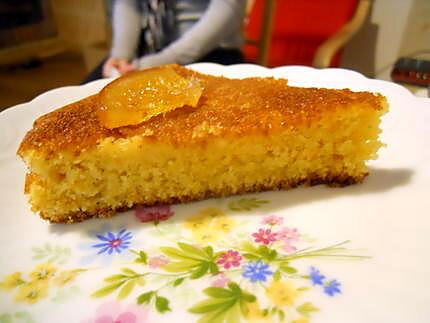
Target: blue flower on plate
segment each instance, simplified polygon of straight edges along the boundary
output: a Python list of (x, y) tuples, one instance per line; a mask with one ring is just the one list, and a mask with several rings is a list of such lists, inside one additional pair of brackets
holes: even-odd
[(105, 235), (101, 234), (97, 234), (96, 237), (102, 242), (97, 244), (92, 245), (93, 248), (98, 248), (99, 250), (96, 254), (104, 254), (102, 253), (112, 254), (113, 252), (120, 253), (130, 247), (131, 239), (134, 237), (130, 231), (126, 231), (126, 229), (121, 229), (116, 235), (109, 230)]
[(330, 296), (334, 296), (337, 293), (341, 293), (340, 286), (342, 285), (336, 280), (331, 280), (324, 285), (324, 293), (325, 293)]
[(313, 267), (311, 267), (310, 270), (309, 278), (311, 281), (313, 286), (314, 285), (323, 285), (323, 283), (326, 277), (322, 274), (320, 272), (317, 268)]
[(113, 225), (109, 223), (102, 223), (102, 225), (95, 229), (90, 229), (86, 232), (86, 236), (78, 246), (79, 250), (81, 251), (80, 264), (87, 267), (90, 263), (98, 262), (105, 266), (106, 266), (120, 259), (123, 261), (127, 261), (133, 259), (134, 255), (128, 250), (133, 249), (142, 244), (138, 237), (138, 233), (133, 230), (127, 229), (125, 224)]
[(248, 263), (244, 265), (243, 270), (242, 276), (246, 278), (250, 279), (250, 281), (254, 283), (260, 281), (264, 282), (268, 279), (266, 278), (270, 276), (274, 273), (273, 272), (269, 270), (269, 265), (265, 264), (263, 261), (259, 260), (260, 261), (248, 262)]

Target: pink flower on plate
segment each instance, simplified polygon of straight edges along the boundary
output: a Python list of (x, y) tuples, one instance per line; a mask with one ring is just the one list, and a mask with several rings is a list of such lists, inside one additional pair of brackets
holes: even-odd
[(291, 242), (285, 241), (285, 243), (282, 247), (282, 248), (285, 252), (291, 254), (289, 253), (293, 253), (298, 250), (297, 249), (297, 248), (290, 243)]
[(226, 269), (228, 269), (232, 267), (236, 267), (240, 266), (240, 262), (242, 258), (239, 253), (239, 252), (233, 250), (229, 250), (226, 252), (221, 254), (218, 259), (217, 264), (222, 265)]
[(300, 232), (299, 234), (298, 229), (294, 228), (283, 227), (277, 232), (276, 233), (276, 238), (277, 240), (281, 240), (285, 242), (294, 242), (298, 241), (300, 237)]
[(255, 242), (260, 243), (267, 245), (277, 240), (277, 235), (269, 229), (259, 229), (258, 232), (252, 234), (252, 235), (255, 239), (254, 238)]
[(169, 263), (169, 259), (166, 257), (162, 255), (158, 256), (150, 257), (148, 260), (148, 264), (150, 268), (155, 269), (162, 267)]
[(225, 273), (221, 273), (215, 276), (216, 279), (210, 284), (214, 287), (224, 288), (230, 281), (224, 274)]
[(261, 222), (264, 225), (268, 225), (272, 226), (279, 225), (283, 224), (284, 219), (281, 217), (274, 215), (268, 215), (264, 217), (263, 218)]
[(98, 307), (94, 316), (90, 318), (81, 321), (81, 323), (149, 323), (148, 315), (148, 311), (144, 307), (133, 304), (123, 307), (121, 303), (114, 301), (104, 303)]
[(137, 219), (141, 222), (155, 222), (155, 224), (157, 224), (162, 221), (164, 221), (168, 219), (174, 215), (174, 211), (167, 205), (163, 206), (145, 207), (137, 207), (135, 211), (135, 215)]

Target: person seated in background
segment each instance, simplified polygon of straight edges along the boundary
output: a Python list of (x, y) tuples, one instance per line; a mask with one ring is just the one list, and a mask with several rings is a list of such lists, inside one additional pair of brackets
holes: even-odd
[(115, 74), (125, 74), (136, 69), (142, 69), (164, 64), (175, 63), (183, 65), (199, 61), (212, 62), (228, 65), (244, 62), (240, 49), (243, 44), (242, 32), (247, 0), (114, 0), (112, 17), (113, 35), (112, 46), (109, 57), (100, 64), (86, 79), (83, 83), (104, 77), (109, 77)]

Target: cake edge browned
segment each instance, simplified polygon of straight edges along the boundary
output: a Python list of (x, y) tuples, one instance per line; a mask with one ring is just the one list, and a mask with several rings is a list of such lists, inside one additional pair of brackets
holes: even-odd
[(346, 174), (342, 174), (330, 175), (323, 177), (317, 175), (298, 180), (294, 182), (281, 180), (273, 184), (268, 184), (262, 183), (245, 186), (234, 193), (225, 188), (218, 191), (208, 190), (194, 195), (178, 196), (165, 199), (156, 199), (143, 203), (136, 203), (131, 206), (122, 206), (114, 208), (101, 208), (92, 212), (84, 211), (79, 211), (53, 217), (40, 212), (40, 217), (45, 220), (51, 223), (66, 224), (78, 223), (91, 218), (110, 218), (118, 213), (130, 210), (140, 206), (146, 207), (158, 205), (170, 205), (178, 203), (186, 203), (204, 200), (210, 198), (217, 198), (244, 194), (249, 193), (257, 193), (267, 191), (272, 191), (287, 190), (295, 188), (299, 186), (314, 186), (324, 184), (330, 187), (343, 187), (355, 184), (361, 183), (368, 174), (367, 172), (357, 176), (353, 176)]

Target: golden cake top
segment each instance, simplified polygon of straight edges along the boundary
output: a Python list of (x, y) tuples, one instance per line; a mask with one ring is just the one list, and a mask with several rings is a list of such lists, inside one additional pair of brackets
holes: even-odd
[[(192, 140), (204, 140), (211, 136), (220, 136), (239, 135), (254, 133), (267, 133), (287, 128), (295, 129), (301, 125), (309, 123), (332, 111), (356, 104), (362, 105), (369, 109), (383, 110), (385, 103), (385, 97), (367, 92), (353, 92), (347, 89), (340, 90), (313, 88), (288, 87), (286, 79), (262, 78), (231, 79), (201, 74), (177, 65), (168, 65), (159, 68), (137, 72), (132, 77), (141, 74), (168, 69), (185, 79), (192, 79), (203, 90), (199, 93), (194, 87), (191, 97), (181, 97), (178, 104), (170, 102), (165, 107), (154, 112), (145, 111), (143, 122), (133, 125), (137, 121), (132, 118), (121, 120), (122, 124), (130, 124), (126, 126), (111, 124), (109, 128), (101, 113), (106, 105), (106, 93), (113, 85), (107, 85), (100, 93), (58, 109), (35, 120), (33, 127), (26, 135), (17, 152), (22, 156), (29, 148), (50, 154), (57, 151), (66, 150), (77, 152), (95, 145), (102, 139), (109, 137), (120, 138), (143, 135), (150, 140), (168, 142), (176, 144), (186, 143)], [(130, 80), (130, 76), (125, 76), (112, 83), (119, 82), (122, 78)], [(195, 107), (190, 106), (197, 97), (198, 102)], [(186, 102), (183, 108), (181, 102)]]

